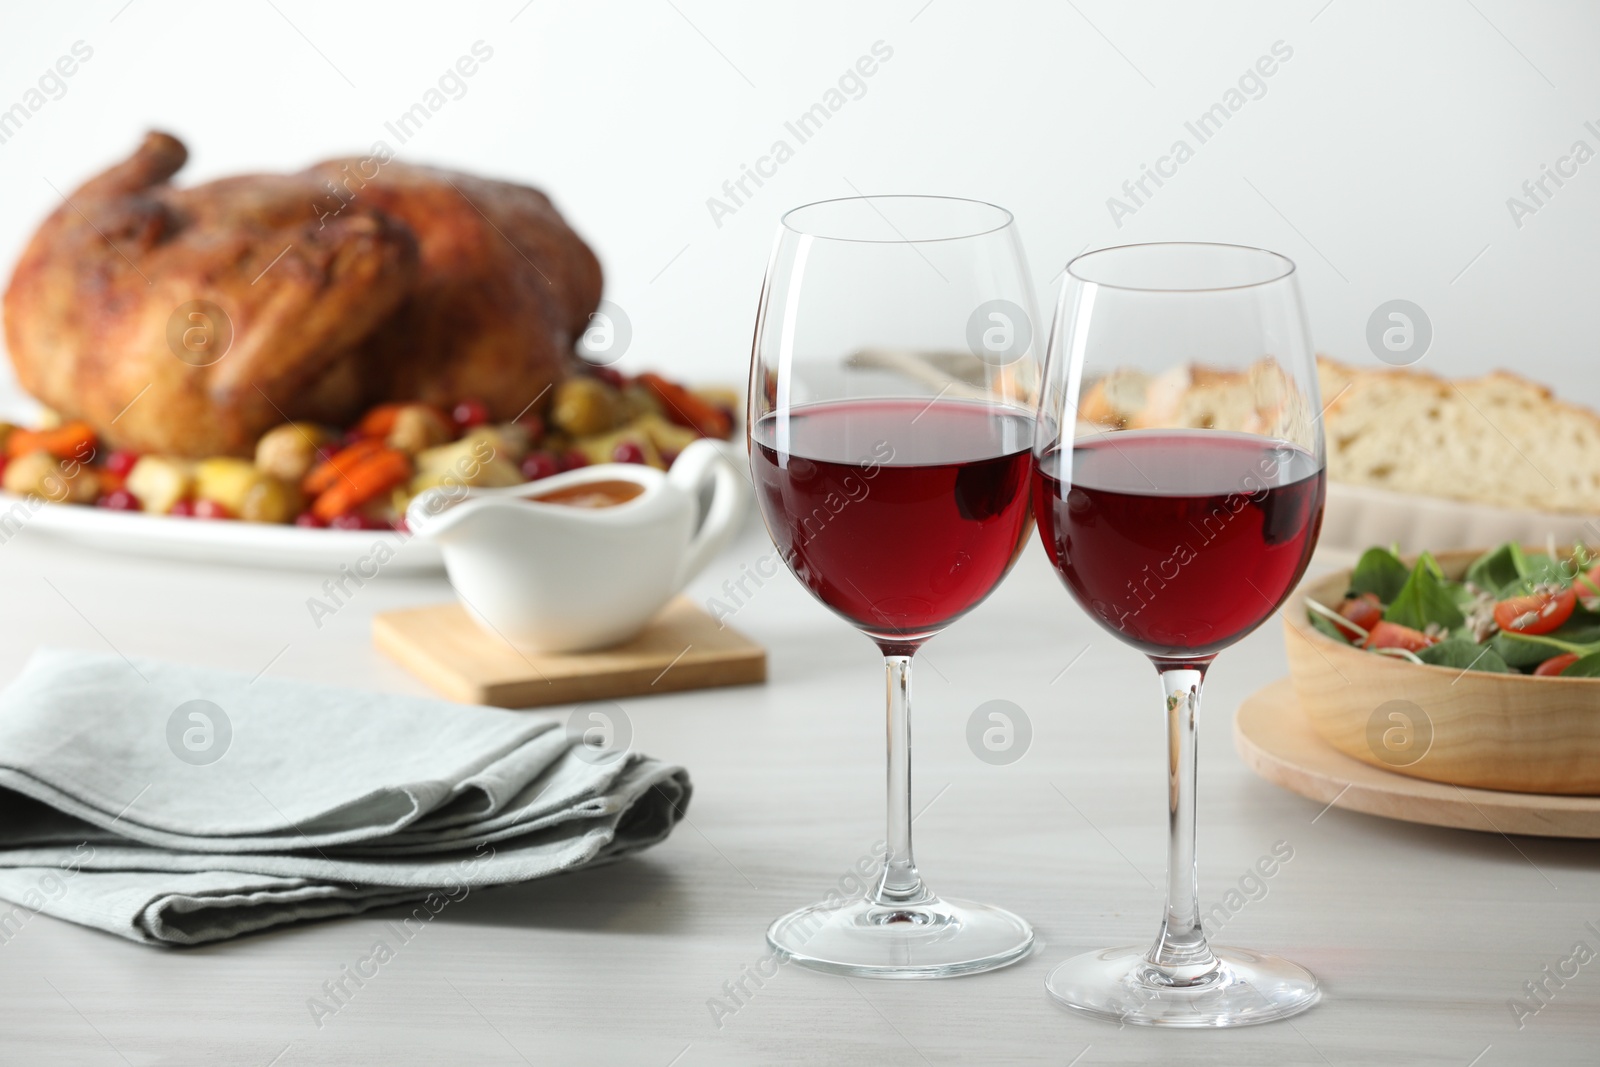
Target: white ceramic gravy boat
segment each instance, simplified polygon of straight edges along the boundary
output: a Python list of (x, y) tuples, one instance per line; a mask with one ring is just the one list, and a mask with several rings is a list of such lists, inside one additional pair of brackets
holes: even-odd
[[(550, 653), (592, 650), (628, 641), (731, 539), (747, 509), (750, 488), (734, 468), (730, 445), (702, 439), (685, 448), (667, 474), (639, 463), (589, 466), (527, 484), (495, 489), (432, 488), (413, 499), (405, 518), (413, 535), (440, 545), (451, 583), (467, 611), (484, 629), (524, 650)], [(634, 483), (643, 491), (623, 503), (594, 509), (531, 499), (575, 486), (607, 481)], [(700, 517), (702, 489), (712, 489), (704, 517)]]

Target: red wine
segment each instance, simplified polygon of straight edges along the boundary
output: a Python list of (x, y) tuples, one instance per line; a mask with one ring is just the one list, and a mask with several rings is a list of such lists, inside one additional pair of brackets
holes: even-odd
[(1212, 431), (1150, 430), (1116, 432), (1074, 443), (1069, 457), (1057, 448), (1038, 458), (1033, 475), (1033, 505), (1047, 552), (1071, 594), (1107, 629), (1152, 657), (1212, 656), (1266, 620), (1295, 586), (1308, 563), (1320, 529), (1325, 493), (1324, 472), (1317, 458), (1297, 447), (1253, 436)]
[(752, 430), (752, 466), (759, 504), (777, 549), (794, 574), (819, 600), (875, 638), (918, 640), (934, 633), (982, 601), (1006, 574), (1028, 536), (1031, 524), (1027, 485), (1033, 429), (1032, 416), (982, 403), (944, 400), (862, 399), (805, 405), (762, 418)]

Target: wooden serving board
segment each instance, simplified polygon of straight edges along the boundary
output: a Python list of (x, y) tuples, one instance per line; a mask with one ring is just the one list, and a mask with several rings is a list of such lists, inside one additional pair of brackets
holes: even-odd
[(763, 682), (766, 676), (766, 650), (731, 628), (720, 627), (716, 620), (684, 596), (667, 605), (638, 637), (625, 644), (593, 652), (554, 654), (524, 653), (478, 625), (457, 602), (378, 614), (373, 619), (373, 639), (376, 647), (447, 698), (466, 703), (517, 708)]
[(1254, 694), (1243, 703), (1234, 717), (1235, 747), (1248, 766), (1264, 779), (1320, 803), (1402, 821), (1492, 832), (1575, 838), (1600, 838), (1600, 797), (1519, 793), (1453, 786), (1386, 771), (1347, 756), (1321, 740), (1300, 710), (1291, 680), (1284, 677)]

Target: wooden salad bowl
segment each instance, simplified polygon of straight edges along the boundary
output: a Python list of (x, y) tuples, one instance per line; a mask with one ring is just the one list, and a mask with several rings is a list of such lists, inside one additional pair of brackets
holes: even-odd
[[(1600, 795), (1600, 678), (1571, 678), (1492, 673), (1418, 664), (1345, 645), (1313, 628), (1307, 620), (1306, 598), (1337, 608), (1352, 574), (1347, 570), (1301, 585), (1284, 610), (1287, 651), (1296, 698), (1315, 731), (1335, 749), (1371, 765), (1417, 778), (1476, 788), (1544, 794)], [(1445, 575), (1458, 580), (1481, 550), (1442, 552), (1436, 556)]]

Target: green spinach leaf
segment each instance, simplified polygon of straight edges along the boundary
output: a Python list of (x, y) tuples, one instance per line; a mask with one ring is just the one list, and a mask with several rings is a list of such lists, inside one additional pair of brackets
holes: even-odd
[(1560, 677), (1600, 677), (1600, 653), (1591, 653), (1580, 658), (1562, 671)]
[(1540, 552), (1524, 554), (1525, 567), (1522, 576), (1498, 589), (1496, 598), (1503, 600), (1511, 597), (1531, 594), (1538, 585), (1546, 584), (1569, 585), (1575, 576), (1576, 571), (1571, 561)]
[(1352, 573), (1349, 590), (1354, 594), (1375, 593), (1383, 604), (1390, 604), (1405, 586), (1409, 571), (1394, 553), (1384, 548), (1375, 547), (1368, 550), (1362, 555)]
[(1513, 667), (1533, 666), (1555, 655), (1569, 652), (1584, 656), (1600, 651), (1600, 626), (1590, 623), (1573, 625), (1570, 621), (1549, 634), (1537, 635), (1501, 631), (1491, 642), (1492, 647)]
[(1512, 669), (1492, 647), (1478, 644), (1468, 639), (1453, 637), (1420, 650), (1415, 655), (1425, 663), (1464, 670), (1470, 669), (1492, 673), (1511, 673)]
[(1517, 669), (1532, 669), (1553, 655), (1559, 654), (1559, 650), (1552, 649), (1548, 646), (1508, 635), (1503, 632), (1496, 634), (1489, 642), (1491, 648), (1510, 666)]
[(1465, 618), (1444, 578), (1436, 561), (1429, 553), (1423, 553), (1404, 584), (1395, 596), (1384, 614), (1383, 619), (1423, 631), (1429, 623), (1435, 623), (1449, 631), (1464, 625)]
[(1495, 593), (1525, 576), (1527, 572), (1526, 562), (1519, 546), (1514, 542), (1506, 542), (1475, 560), (1465, 572), (1465, 579), (1485, 591)]

